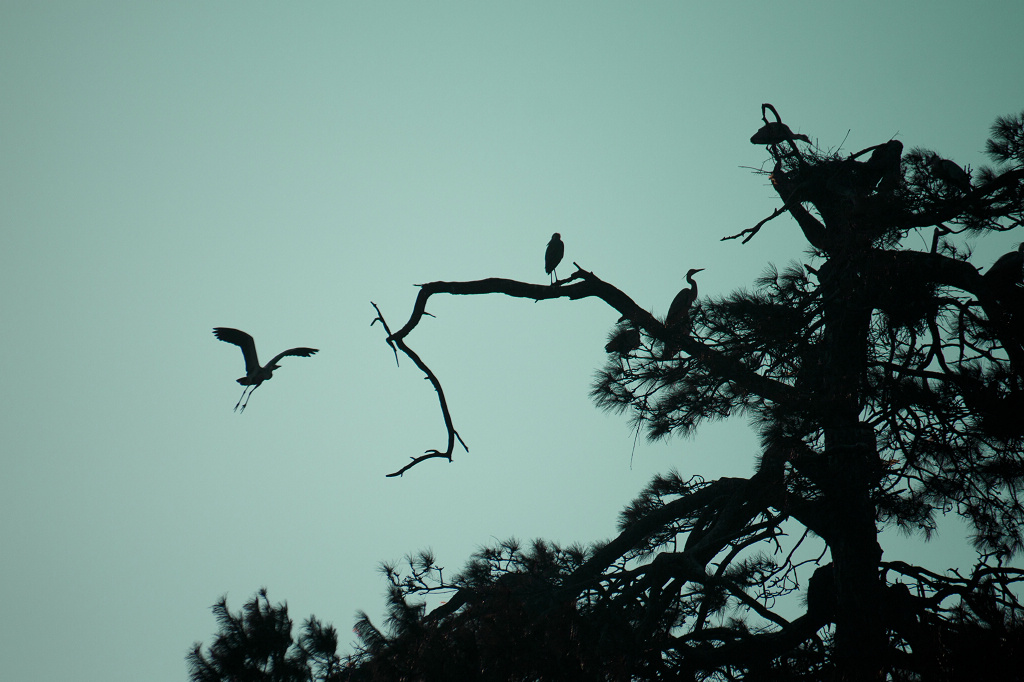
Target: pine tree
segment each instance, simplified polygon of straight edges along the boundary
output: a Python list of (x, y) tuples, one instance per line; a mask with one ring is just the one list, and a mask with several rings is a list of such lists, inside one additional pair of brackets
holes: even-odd
[[(744, 414), (760, 429), (762, 449), (756, 473), (748, 479), (684, 480), (676, 474), (658, 477), (623, 514), (619, 537), (604, 545), (570, 552), (539, 545), (525, 553), (509, 545), (480, 556), (449, 584), (430, 586), (389, 574), (403, 598), (447, 587), (455, 596), (420, 620), (426, 632), (442, 632), (472, 653), (483, 671), (510, 640), (524, 647), (531, 629), (544, 633), (533, 651), (523, 650), (518, 671), (528, 679), (565, 679), (529, 668), (525, 661), (545, 658), (541, 644), (562, 640), (593, 679), (732, 678), (869, 680), (951, 676), (980, 641), (1001, 654), (974, 663), (978, 669), (1020, 658), (1021, 612), (1015, 588), (1024, 574), (1007, 564), (1021, 548), (1024, 511), (1017, 494), (1024, 472), (1024, 291), (1021, 287), (1024, 252), (983, 275), (971, 260), (962, 237), (1016, 229), (1024, 219), (1024, 115), (998, 119), (987, 149), (996, 166), (971, 173), (935, 153), (890, 140), (848, 156), (816, 148), (805, 135), (754, 136), (770, 153), (770, 178), (782, 205), (771, 217), (731, 238), (754, 239), (769, 220), (788, 213), (808, 240), (809, 262), (766, 272), (755, 290), (691, 304), (685, 325), (665, 324), (635, 304), (626, 294), (581, 268), (554, 287), (498, 279), (423, 284), (410, 321), (387, 341), (412, 356), (436, 385), (449, 434), (449, 448), (416, 459), (396, 475), (431, 457), (452, 457), (456, 434), (439, 381), (405, 343), (433, 294), (501, 294), (538, 299), (599, 297), (623, 316), (609, 338), (610, 361), (595, 383), (593, 396), (600, 407), (628, 413), (651, 438), (690, 434), (709, 419)], [(972, 524), (979, 563), (968, 577), (883, 560), (877, 536), (886, 525), (929, 536), (943, 513), (956, 513)], [(804, 566), (775, 550), (781, 532), (794, 526), (823, 543), (830, 561)], [(509, 614), (537, 602), (537, 611), (502, 638), (486, 627), (486, 614), (500, 603)], [(807, 612), (791, 621), (773, 610), (781, 598), (802, 591)], [(771, 105), (764, 105), (765, 129), (788, 130)], [(386, 660), (394, 643), (386, 643), (365, 660)], [(514, 608), (497, 586), (504, 583), (519, 601)], [(561, 556), (536, 575), (541, 556)], [(513, 673), (483, 679), (520, 679)]]
[(212, 607), (221, 629), (205, 654), (201, 643), (196, 643), (187, 657), (192, 682), (307, 682), (311, 680), (330, 682), (340, 679), (340, 660), (336, 654), (337, 635), (332, 627), (326, 626), (312, 617), (305, 622), (298, 643), (292, 637), (292, 622), (288, 615), (287, 604), (270, 604), (266, 589), (262, 589), (236, 614), (230, 613), (225, 596)]
[[(362, 646), (337, 673), (342, 680), (885, 680), (1020, 679), (1024, 663), (1024, 613), (1019, 594), (1024, 572), (1011, 565), (1022, 544), (1024, 457), (1024, 246), (980, 272), (963, 237), (1018, 229), (1024, 221), (1024, 114), (997, 119), (986, 150), (996, 165), (971, 171), (931, 151), (887, 141), (850, 155), (818, 149), (806, 135), (794, 135), (770, 105), (763, 105), (764, 125), (751, 142), (765, 145), (780, 206), (770, 217), (728, 239), (765, 239), (760, 229), (771, 220), (788, 214), (809, 243), (806, 262), (766, 271), (753, 291), (687, 301), (672, 325), (656, 318), (619, 289), (582, 268), (551, 286), (500, 279), (422, 284), (409, 321), (394, 333), (378, 310), (390, 347), (409, 356), (435, 387), (448, 436), (446, 449), (429, 451), (390, 475), (401, 475), (431, 458), (452, 459), (458, 437), (440, 380), (407, 343), (433, 294), (497, 294), (539, 300), (598, 297), (622, 316), (608, 338), (609, 361), (593, 385), (597, 406), (628, 415), (652, 439), (691, 434), (708, 420), (742, 415), (756, 423), (761, 447), (753, 476), (709, 481), (672, 472), (655, 478), (622, 513), (617, 536), (593, 547), (507, 541), (480, 551), (461, 573), (447, 579), (430, 552), (409, 557), (406, 566), (383, 565), (391, 590), (383, 629), (363, 614), (355, 627)], [(943, 514), (955, 514), (971, 525), (978, 561), (969, 574), (883, 559), (878, 537), (886, 526), (930, 537)], [(226, 639), (210, 652), (251, 647), (232, 634), (245, 627), (219, 614)], [(212, 665), (197, 647), (192, 656), (194, 681), (229, 678), (199, 675)], [(428, 612), (423, 597), (444, 593), (448, 601)], [(808, 558), (806, 547), (815, 543), (822, 549)]]

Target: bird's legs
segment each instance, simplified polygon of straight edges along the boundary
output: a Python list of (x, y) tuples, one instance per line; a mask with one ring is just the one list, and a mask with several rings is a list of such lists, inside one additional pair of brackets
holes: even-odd
[(250, 388), (248, 395), (249, 396), (245, 398), (245, 402), (241, 405), (240, 413), (243, 412), (252, 394), (259, 386), (263, 382), (259, 382), (252, 386)]
[[(250, 387), (246, 385), (243, 389), (243, 392), (235, 406), (233, 411), (238, 411), (240, 405), (242, 405), (242, 401)], [(241, 409), (244, 410), (244, 405)]]
[(554, 268), (550, 274), (549, 282), (552, 286), (557, 280), (557, 270), (555, 269)]

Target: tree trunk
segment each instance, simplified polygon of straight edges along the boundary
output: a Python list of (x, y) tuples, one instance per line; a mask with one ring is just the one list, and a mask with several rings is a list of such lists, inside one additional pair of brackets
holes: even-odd
[(875, 521), (876, 513), (869, 493), (878, 480), (879, 465), (873, 429), (859, 421), (861, 393), (866, 371), (866, 352), (871, 310), (864, 302), (867, 282), (855, 256), (869, 257), (865, 250), (848, 247), (832, 258), (821, 271), (825, 321), (822, 343), (824, 358), (823, 392), (826, 474), (823, 484), (832, 537), (828, 539), (833, 561), (837, 603), (835, 645), (836, 679), (855, 681), (883, 679), (886, 638), (881, 614), (879, 572), (881, 553)]
[(835, 643), (835, 660), (840, 680), (871, 680), (884, 678), (884, 658), (887, 643), (881, 613), (879, 567), (882, 552), (878, 543), (874, 507), (870, 499), (872, 460), (877, 458), (871, 427), (859, 426), (849, 429), (835, 429), (826, 437), (831, 473), (836, 485), (830, 492), (831, 501), (833, 536), (830, 546), (833, 563), (837, 603)]

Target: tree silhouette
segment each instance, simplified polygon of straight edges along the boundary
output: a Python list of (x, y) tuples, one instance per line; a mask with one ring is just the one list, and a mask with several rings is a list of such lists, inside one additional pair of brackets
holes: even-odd
[(205, 654), (200, 643), (196, 643), (187, 657), (192, 682), (305, 682), (312, 680), (331, 682), (340, 679), (341, 665), (336, 653), (337, 635), (334, 629), (311, 617), (305, 622), (298, 643), (292, 639), (292, 623), (285, 604), (271, 605), (265, 589), (261, 589), (236, 615), (229, 612), (225, 596), (212, 607), (221, 629)]
[[(687, 325), (666, 325), (620, 290), (581, 267), (554, 286), (499, 279), (421, 284), (409, 321), (395, 332), (374, 303), (389, 345), (411, 358), (436, 389), (448, 437), (446, 450), (429, 450), (390, 475), (397, 476), (432, 458), (452, 459), (457, 434), (439, 379), (407, 343), (434, 294), (496, 294), (537, 300), (599, 298), (621, 316), (609, 339), (609, 360), (592, 387), (597, 406), (628, 415), (651, 439), (690, 434), (708, 420), (741, 415), (755, 423), (761, 437), (752, 477), (711, 480), (672, 473), (657, 476), (621, 514), (618, 536), (591, 547), (566, 547), (538, 541), (525, 548), (513, 539), (480, 551), (460, 574), (447, 578), (430, 552), (409, 557), (406, 566), (382, 566), (391, 587), (386, 623), (379, 629), (363, 614), (355, 627), (361, 646), (338, 675), (343, 680), (883, 680), (1021, 679), (1024, 663), (1024, 613), (1018, 594), (1024, 573), (1009, 563), (1021, 548), (1024, 511), (1018, 492), (1024, 481), (1024, 293), (1019, 272), (986, 278), (971, 261), (961, 236), (1013, 230), (1024, 222), (1024, 114), (997, 119), (986, 151), (996, 164), (951, 178), (938, 153), (887, 141), (850, 155), (820, 149), (782, 123), (773, 106), (762, 106), (763, 126), (751, 142), (766, 145), (768, 176), (782, 204), (771, 216), (729, 238), (749, 242), (773, 219), (789, 213), (808, 242), (807, 262), (767, 270), (754, 289), (691, 304)], [(883, 559), (878, 537), (885, 526), (931, 537), (944, 514), (955, 514), (971, 525), (978, 561), (967, 574)], [(423, 599), (442, 595), (448, 600), (429, 611)]]
[[(902, 155), (902, 144), (891, 140), (848, 156), (807, 146), (807, 136), (791, 134), (771, 105), (763, 106), (763, 128), (784, 134), (753, 136), (770, 154), (768, 175), (783, 204), (772, 216), (732, 237), (748, 242), (773, 218), (789, 213), (811, 246), (809, 263), (766, 272), (753, 291), (697, 302), (684, 329), (662, 323), (616, 288), (580, 267), (558, 288), (500, 279), (422, 284), (410, 320), (387, 341), (404, 352), (432, 294), (499, 294), (536, 299), (599, 297), (622, 316), (613, 336), (638, 329), (641, 343), (617, 344), (592, 393), (600, 407), (629, 413), (651, 438), (690, 433), (707, 420), (742, 414), (754, 419), (762, 437), (757, 472), (748, 479), (657, 478), (623, 514), (619, 536), (605, 545), (578, 551), (536, 576), (537, 555), (508, 550), (482, 557), (448, 584), (423, 585), (424, 569), (413, 582), (390, 576), (403, 598), (437, 589), (455, 590), (449, 602), (418, 619), (419, 635), (396, 633), (393, 642), (483, 625), (466, 622), (501, 600), (493, 591), (512, 573), (520, 577), (512, 590), (523, 603), (549, 600), (532, 621), (551, 643), (565, 627), (583, 637), (580, 622), (624, 626), (629, 634), (580, 658), (606, 674), (621, 660), (628, 677), (769, 674), (864, 680), (892, 675), (931, 675), (954, 659), (964, 639), (990, 637), (993, 642), (1019, 638), (1019, 604), (1014, 588), (1023, 575), (1006, 564), (1021, 547), (1024, 414), (1024, 302), (1020, 275), (986, 280), (970, 261), (959, 235), (1009, 231), (1024, 221), (1024, 120), (1019, 116), (998, 119), (987, 149), (997, 166), (951, 176), (952, 162), (921, 148)], [(930, 536), (943, 513), (956, 513), (972, 524), (979, 561), (972, 575), (938, 574), (901, 562), (883, 562), (877, 534), (886, 525)], [(803, 571), (781, 538), (795, 527), (831, 560)], [(780, 597), (799, 590), (806, 595), (807, 613), (790, 621), (772, 609)], [(440, 389), (450, 447), (413, 459), (402, 472), (430, 457), (452, 457), (454, 428)], [(388, 659), (389, 643), (366, 659)], [(930, 250), (911, 249), (923, 232)]]

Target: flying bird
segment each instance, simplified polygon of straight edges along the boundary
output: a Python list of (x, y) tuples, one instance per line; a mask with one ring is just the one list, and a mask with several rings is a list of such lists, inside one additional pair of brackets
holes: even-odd
[(934, 155), (930, 161), (930, 165), (933, 175), (947, 184), (964, 192), (971, 192), (972, 188), (970, 175), (962, 168), (953, 161)]
[(272, 378), (273, 371), (279, 368), (278, 361), (287, 356), (308, 357), (318, 352), (318, 349), (303, 347), (294, 348), (281, 352), (265, 365), (261, 366), (259, 362), (253, 338), (248, 334), (238, 329), (219, 327), (212, 330), (217, 339), (239, 346), (243, 354), (246, 370), (246, 376), (236, 379), (238, 383), (246, 387), (234, 409), (239, 412), (243, 412), (251, 395), (263, 382)]
[(552, 284), (557, 280), (557, 273), (554, 271), (562, 259), (564, 254), (564, 244), (561, 240), (559, 233), (554, 233), (546, 248), (545, 255), (545, 270), (548, 275), (553, 275)]
[(750, 139), (752, 144), (765, 145), (776, 145), (788, 140), (800, 140), (810, 144), (810, 140), (806, 135), (800, 134), (794, 134), (786, 124), (779, 122), (769, 122), (760, 128)]
[(666, 327), (675, 328), (685, 325), (689, 320), (689, 310), (698, 295), (697, 285), (692, 276), (704, 268), (698, 269), (690, 269), (684, 277), (692, 286), (688, 288), (684, 288), (676, 295), (671, 304), (666, 319)]

